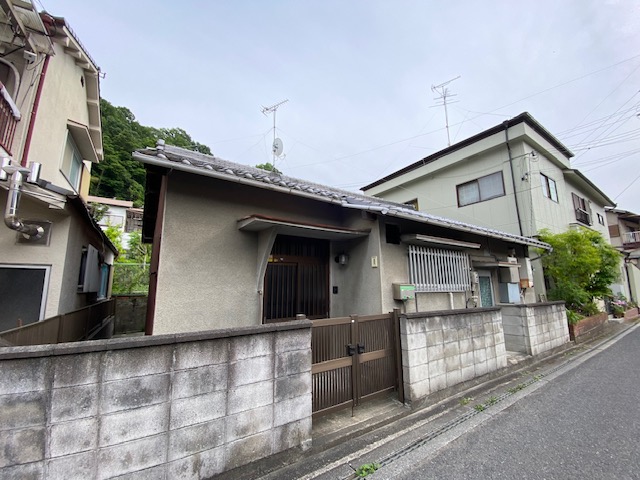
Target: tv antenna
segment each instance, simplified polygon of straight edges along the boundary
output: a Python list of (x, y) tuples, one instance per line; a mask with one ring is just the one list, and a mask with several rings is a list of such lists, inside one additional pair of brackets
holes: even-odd
[(460, 75), (456, 77), (438, 85), (432, 85), (431, 90), (440, 96), (433, 100), (439, 100), (442, 102), (434, 106), (444, 106), (446, 131), (447, 131), (448, 146), (452, 145), (451, 144), (449, 129), (447, 103), (457, 103), (455, 102), (448, 102), (448, 98), (458, 96), (455, 94), (451, 94), (447, 86), (454, 81), (462, 77)]
[(262, 105), (261, 111), (266, 117), (273, 112), (273, 134), (272, 153), (273, 157), (272, 164), (275, 169), (276, 158), (280, 158), (282, 156), (283, 148), (283, 144), (281, 139), (276, 137), (276, 113), (278, 108), (282, 105), (288, 102), (288, 98), (273, 105), (266, 107)]

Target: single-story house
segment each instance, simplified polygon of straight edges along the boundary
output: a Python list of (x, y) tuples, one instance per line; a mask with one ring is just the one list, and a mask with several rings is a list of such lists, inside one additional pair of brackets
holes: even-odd
[(432, 215), (403, 205), (242, 165), (159, 142), (157, 147), (135, 151), (133, 157), (145, 164), (147, 171), (143, 239), (153, 245), (146, 334), (172, 333), (254, 325), (296, 318), (297, 313), (316, 318), (378, 314), (398, 308), (405, 312), (444, 310), (521, 303), (526, 290), (534, 289), (527, 247), (551, 248), (538, 240)]

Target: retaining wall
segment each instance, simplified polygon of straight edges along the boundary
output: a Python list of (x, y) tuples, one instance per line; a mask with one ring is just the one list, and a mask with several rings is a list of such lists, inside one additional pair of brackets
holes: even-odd
[(502, 315), (506, 349), (531, 355), (537, 355), (544, 352), (569, 342), (569, 329), (566, 315), (565, 302), (551, 302), (502, 306)]
[(403, 375), (405, 399), (408, 403), (415, 402), (435, 392), (500, 369), (507, 365), (502, 322), (499, 308), (486, 308), (403, 314), (400, 321)]
[(307, 320), (246, 328), (176, 335), (166, 335), (29, 347), (9, 347), (0, 349), (0, 478), (101, 479), (122, 476), (129, 478), (207, 478), (230, 469), (293, 447), (309, 446), (311, 438), (311, 322)]

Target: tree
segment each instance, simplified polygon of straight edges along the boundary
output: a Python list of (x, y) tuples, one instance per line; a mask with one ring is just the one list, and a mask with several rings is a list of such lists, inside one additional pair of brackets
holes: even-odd
[(260, 164), (256, 165), (256, 168), (275, 173), (280, 175), (283, 173), (277, 169), (273, 163), (267, 162), (268, 163)]
[(552, 300), (565, 300), (568, 309), (581, 315), (590, 315), (598, 312), (593, 300), (604, 298), (611, 295), (610, 285), (619, 278), (619, 267), (620, 253), (608, 243), (600, 233), (584, 228), (578, 228), (557, 234), (553, 234), (547, 230), (541, 230), (539, 239), (550, 244), (554, 250), (549, 253), (543, 253), (542, 262), (545, 274), (551, 281), (552, 287), (547, 291), (548, 298)]
[(131, 111), (124, 107), (115, 106), (104, 99), (100, 99), (102, 126), (104, 157), (103, 161), (92, 166), (92, 176), (90, 190), (92, 195), (133, 201), (136, 207), (142, 206), (144, 201), (144, 189), (146, 174), (144, 165), (132, 158), (132, 152), (137, 149), (156, 146), (157, 139), (164, 139), (166, 143), (207, 154), (211, 154), (209, 147), (194, 141), (187, 132), (179, 128), (157, 128), (140, 125)]

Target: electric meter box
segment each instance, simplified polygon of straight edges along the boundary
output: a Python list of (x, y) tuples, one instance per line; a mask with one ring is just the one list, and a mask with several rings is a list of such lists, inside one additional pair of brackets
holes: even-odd
[(401, 300), (403, 301), (411, 299), (415, 299), (415, 285), (411, 284), (407, 284), (393, 283), (393, 298), (396, 300)]

